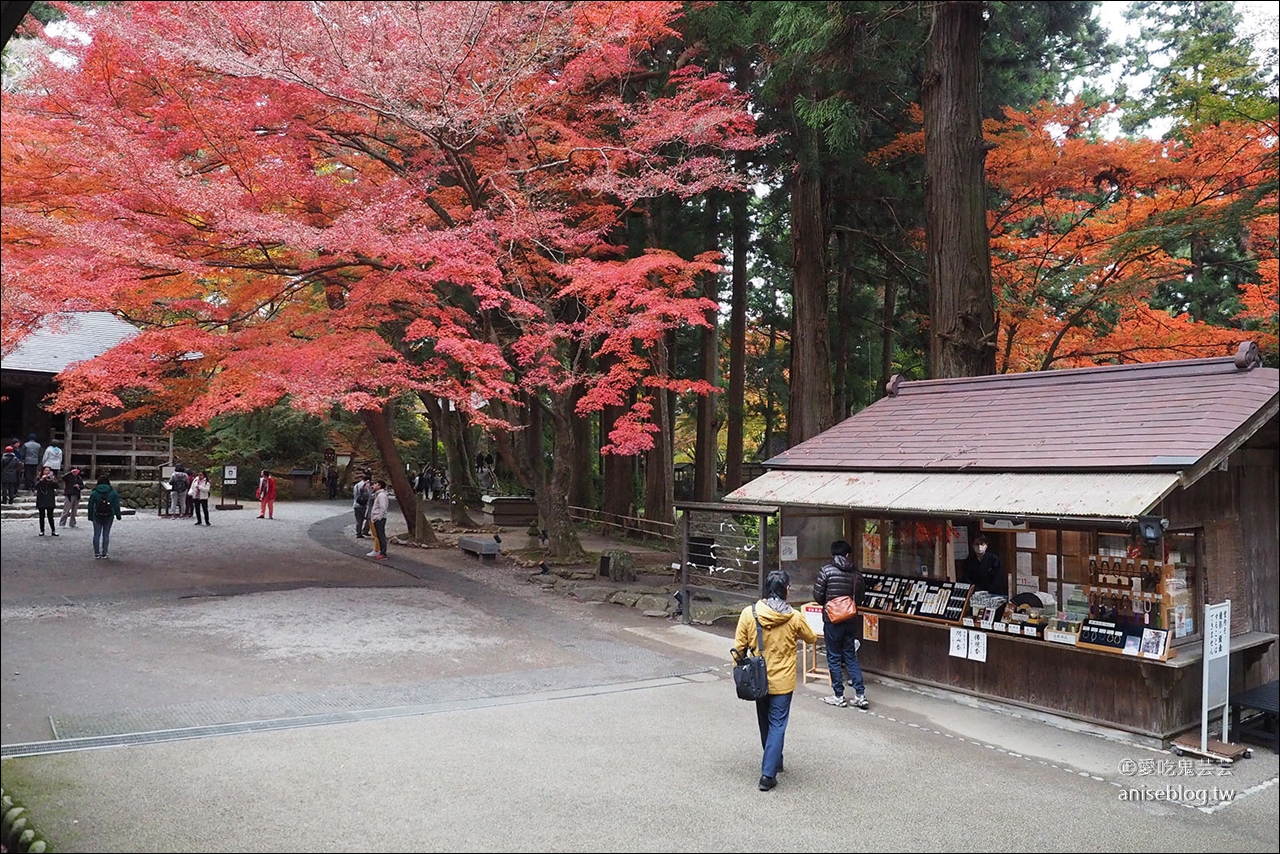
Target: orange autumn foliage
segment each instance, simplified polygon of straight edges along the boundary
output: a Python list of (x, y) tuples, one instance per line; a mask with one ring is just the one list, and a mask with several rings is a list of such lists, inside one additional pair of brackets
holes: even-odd
[[(1277, 153), (1275, 133), (1264, 123), (1227, 123), (1189, 129), (1176, 140), (1106, 139), (1100, 129), (1110, 110), (1077, 102), (1064, 105), (1045, 103), (1025, 112), (1007, 111), (1004, 120), (986, 122), (988, 180), (991, 191), (989, 219), (998, 326), (998, 371), (1011, 372), (1122, 362), (1153, 361), (1232, 353), (1240, 340), (1255, 339), (1266, 354), (1276, 358), (1277, 247), (1275, 237)], [(1156, 288), (1186, 279), (1194, 270), (1184, 246), (1197, 234), (1217, 235), (1234, 227), (1250, 234), (1246, 246), (1257, 277), (1238, 288), (1243, 308), (1232, 327), (1213, 325), (1154, 307)], [(875, 155), (882, 158), (909, 155), (922, 149), (923, 134), (905, 135)]]

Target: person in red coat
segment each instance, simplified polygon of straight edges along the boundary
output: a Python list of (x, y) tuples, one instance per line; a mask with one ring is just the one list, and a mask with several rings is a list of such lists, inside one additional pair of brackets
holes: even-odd
[(262, 470), (256, 496), (260, 502), (260, 513), (258, 518), (274, 518), (274, 503), (276, 496), (276, 483), (274, 478), (268, 470)]

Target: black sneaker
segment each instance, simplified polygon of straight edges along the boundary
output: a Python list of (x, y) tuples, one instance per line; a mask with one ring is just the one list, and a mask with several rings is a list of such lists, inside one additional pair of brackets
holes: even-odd
[(760, 791), (769, 791), (777, 785), (777, 781), (776, 777), (771, 777), (761, 776), (758, 786)]

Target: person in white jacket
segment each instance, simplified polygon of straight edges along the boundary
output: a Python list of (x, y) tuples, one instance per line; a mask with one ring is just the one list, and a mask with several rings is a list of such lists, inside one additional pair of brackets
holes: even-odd
[(385, 560), (387, 556), (387, 547), (386, 526), (389, 507), (389, 496), (386, 490), (385, 480), (375, 479), (372, 483), (372, 494), (368, 507), (368, 518), (371, 525), (374, 537), (374, 550), (366, 555), (377, 560)]
[(55, 478), (60, 477), (64, 455), (59, 441), (53, 440), (49, 446), (44, 449), (41, 464), (42, 468), (46, 466), (53, 471)]
[(211, 484), (205, 471), (198, 471), (192, 480), (188, 492), (192, 502), (196, 526), (201, 525), (201, 514), (203, 513), (204, 523), (207, 527), (211, 524), (209, 520), (209, 500), (211, 493)]

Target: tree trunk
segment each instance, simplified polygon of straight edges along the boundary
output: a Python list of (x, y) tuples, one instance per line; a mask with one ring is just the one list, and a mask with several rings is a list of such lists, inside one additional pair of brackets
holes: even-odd
[[(765, 460), (775, 455), (773, 451), (777, 416), (775, 399), (772, 384), (766, 384), (765, 392), (763, 445), (759, 453)], [(775, 320), (771, 317), (768, 333), (768, 343), (767, 352), (769, 359), (769, 364), (774, 364), (778, 346), (778, 330)], [(772, 301), (777, 299), (777, 289), (772, 287), (770, 296)]]
[[(360, 413), (363, 420), (375, 442), (403, 516), (410, 532), (415, 532), (417, 517), (417, 497), (407, 477), (402, 459), (395, 445), (392, 427), (394, 411), (394, 402), (387, 402), (381, 411), (364, 410)], [(434, 539), (433, 534), (424, 533), (430, 539)]]
[[(694, 501), (710, 502), (714, 499), (717, 470), (719, 420), (717, 416), (717, 393), (698, 396), (695, 454)], [(708, 326), (701, 329), (701, 352), (700, 377), (713, 386), (718, 386), (719, 380), (718, 362), (719, 356), (719, 275), (705, 275), (703, 279), (703, 296), (716, 303), (716, 308), (708, 309), (704, 315)], [(717, 248), (719, 235), (719, 193), (708, 193), (704, 215), (703, 251), (713, 251)]]
[[(634, 480), (632, 475), (634, 458), (615, 454), (602, 454), (601, 459), (602, 483), (602, 496), (601, 509), (606, 521), (621, 521), (621, 517), (631, 516), (634, 502)], [(618, 406), (606, 406), (601, 413), (601, 445), (609, 444), (609, 436), (617, 420), (627, 411), (626, 407)]]
[(882, 308), (881, 347), (881, 376), (875, 396), (876, 400), (885, 394), (884, 390), (892, 374), (893, 360), (894, 337), (896, 325), (897, 282), (896, 275), (891, 273), (885, 277), (884, 288), (884, 300)]
[(449, 410), (447, 402), (442, 406), (439, 399), (420, 393), (419, 398), (435, 426), (445, 453), (445, 465), (449, 479), (448, 498), (450, 505), (450, 520), (453, 525), (464, 528), (474, 528), (479, 525), (469, 516), (467, 508), (475, 504), (480, 492), (472, 474), (471, 455), (466, 443), (465, 428), (460, 413), (455, 409)]
[[(553, 432), (553, 449), (550, 475), (546, 470), (541, 437), (543, 417), (547, 412), (537, 396), (531, 395), (525, 397), (525, 434), (517, 436), (504, 432), (495, 434), (494, 440), (499, 454), (516, 475), (521, 485), (532, 492), (548, 537), (547, 556), (566, 561), (580, 561), (585, 555), (572, 521), (568, 498), (575, 471), (574, 464), (575, 459), (573, 422), (577, 418), (571, 394), (561, 394), (553, 396), (550, 413)], [(512, 411), (495, 402), (496, 414), (509, 423), (515, 423)], [(536, 429), (538, 437), (530, 435)]]
[[(730, 492), (742, 484), (742, 465), (744, 454), (745, 382), (745, 354), (747, 287), (748, 201), (746, 192), (734, 194), (731, 203), (733, 238), (733, 255), (731, 279), (731, 323), (727, 415), (728, 421), (726, 459), (725, 491)], [(746, 169), (746, 154), (738, 153), (737, 168), (743, 174)]]
[[(645, 519), (656, 522), (674, 522), (674, 502), (672, 432), (670, 428), (669, 393), (663, 389), (654, 389), (653, 394), (653, 421), (662, 428), (654, 434), (654, 445), (645, 456)], [(669, 352), (669, 336), (650, 350), (656, 370), (665, 376), (670, 375)]]
[[(574, 449), (573, 466), (575, 474), (570, 487), (569, 504), (580, 507), (592, 507), (595, 503), (592, 473), (593, 443), (593, 427), (596, 421), (595, 416), (582, 416), (574, 414), (573, 419), (573, 445)], [(575, 403), (580, 394), (575, 396)]]
[(839, 266), (838, 285), (836, 295), (836, 324), (831, 336), (833, 375), (832, 423), (838, 423), (849, 415), (848, 397), (850, 352), (849, 343), (852, 331), (851, 310), (851, 292), (853, 276), (852, 260), (849, 256), (849, 237), (842, 231), (837, 238)]
[(576, 418), (571, 397), (567, 394), (555, 397), (551, 414), (555, 450), (551, 456), (551, 474), (545, 488), (539, 490), (538, 501), (548, 535), (548, 555), (559, 560), (578, 561), (586, 556), (573, 524), (568, 498), (574, 475), (574, 437), (573, 422)]
[(923, 84), (926, 154), (926, 228), (930, 302), (930, 371), (933, 378), (975, 376), (995, 373), (996, 338), (994, 304), (991, 281), (984, 166), (987, 147), (983, 141), (980, 104), (980, 45), (983, 22), (983, 2), (934, 2), (928, 64)]
[(794, 446), (820, 433), (832, 425), (831, 365), (828, 338), (828, 297), (825, 260), (825, 234), (820, 176), (809, 172), (803, 155), (793, 174), (791, 198), (791, 221), (793, 252), (793, 318), (791, 338), (790, 389), (787, 418), (789, 446)]

